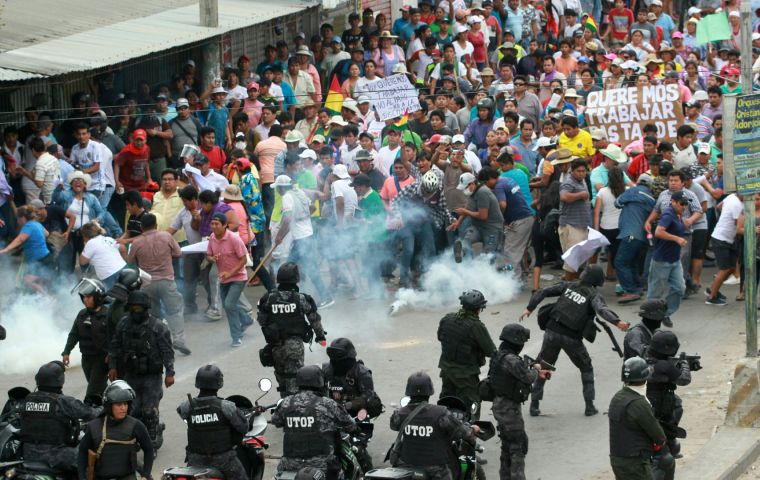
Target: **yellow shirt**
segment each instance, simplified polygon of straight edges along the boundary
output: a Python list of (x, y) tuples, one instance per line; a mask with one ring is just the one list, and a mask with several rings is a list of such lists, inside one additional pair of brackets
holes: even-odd
[[(167, 198), (162, 191), (156, 192), (153, 199), (153, 204), (151, 209), (151, 213), (156, 214), (157, 220), (157, 229), (160, 231), (167, 231), (176, 216), (185, 207), (179, 195), (177, 190)], [(184, 229), (180, 229), (173, 236), (178, 243), (186, 240)]]
[(579, 132), (574, 138), (568, 138), (564, 132), (559, 136), (559, 148), (564, 148), (569, 149), (572, 153), (572, 155), (582, 158), (590, 157), (596, 153), (590, 134), (584, 130), (579, 130)]

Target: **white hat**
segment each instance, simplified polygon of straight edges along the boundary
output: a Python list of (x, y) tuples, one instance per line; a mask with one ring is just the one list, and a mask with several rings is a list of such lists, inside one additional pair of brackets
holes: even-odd
[(534, 150), (536, 150), (539, 148), (544, 148), (549, 146), (553, 144), (552, 139), (549, 137), (543, 136), (539, 138), (538, 139)]
[(392, 73), (397, 74), (404, 74), (408, 73), (408, 72), (404, 63), (398, 63), (394, 65), (392, 69)]
[(335, 115), (330, 118), (329, 124), (335, 124), (341, 126), (346, 126), (347, 122), (339, 115)]
[(467, 21), (468, 24), (471, 25), (477, 23), (479, 23), (483, 21), (483, 19), (481, 16), (477, 15), (472, 15)]
[(92, 179), (90, 175), (81, 171), (77, 170), (72, 173), (68, 176), (68, 181), (70, 185), (74, 180), (82, 180), (85, 184), (85, 189), (89, 188), (92, 182)]
[(740, 12), (736, 10), (733, 10), (728, 13), (729, 18), (730, 17), (736, 17), (740, 18), (741, 16)]
[(370, 103), (371, 101), (370, 97), (364, 94), (360, 95), (359, 95), (357, 99), (357, 104), (359, 104)]
[(292, 181), (290, 177), (286, 175), (279, 175), (271, 185), (271, 188), (281, 187), (290, 188), (293, 186)]
[(601, 154), (605, 157), (615, 161), (620, 164), (624, 163), (628, 160), (627, 156), (620, 147), (615, 144), (610, 144), (607, 148), (599, 150)]
[(602, 129), (597, 127), (591, 127), (589, 131), (591, 135), (592, 140), (606, 140), (607, 138), (606, 132)]
[(459, 23), (456, 23), (454, 27), (454, 34), (455, 36), (461, 33), (467, 32), (469, 30), (468, 27)]
[(577, 94), (576, 90), (573, 88), (568, 88), (565, 93), (564, 96), (566, 98), (581, 98), (581, 96)]
[(691, 98), (692, 101), (708, 101), (709, 99), (707, 92), (703, 90), (699, 90), (695, 91)]
[(304, 151), (299, 154), (299, 158), (304, 159), (308, 158), (313, 160), (317, 160), (317, 155), (315, 151), (311, 149), (305, 149)]
[(639, 64), (636, 62), (632, 60), (627, 60), (620, 66), (624, 69), (629, 69), (638, 70)]
[(452, 143), (465, 143), (465, 139), (464, 135), (460, 134), (456, 134), (458, 135), (454, 135), (452, 139)]
[(216, 94), (221, 93), (227, 94), (226, 90), (223, 87), (219, 86), (212, 89), (211, 94), (212, 95)]
[(284, 140), (287, 143), (298, 143), (304, 140), (304, 136), (303, 135), (300, 131), (296, 130), (291, 130), (286, 136)]
[(662, 7), (663, 5), (662, 1), (660, 0), (652, 0), (651, 5), (655, 6), (659, 6)]
[(359, 111), (357, 101), (352, 98), (347, 98), (343, 101), (342, 105), (342, 108), (345, 108), (351, 111), (356, 114), (357, 114), (361, 113)]
[(760, 40), (760, 33), (758, 32), (753, 32), (752, 35), (752, 41), (759, 40)]
[(476, 181), (476, 177), (472, 173), (468, 172), (465, 172), (460, 175), (459, 180), (457, 187), (458, 190), (463, 191), (472, 183)]
[(341, 179), (345, 179), (349, 178), (349, 174), (346, 165), (340, 164), (336, 164), (338, 165), (334, 165), (332, 169), (332, 173), (336, 176)]
[(687, 12), (688, 16), (692, 16), (696, 14), (700, 14), (701, 13), (701, 9), (697, 7), (690, 7)]
[(711, 152), (711, 146), (707, 143), (701, 143), (698, 148), (698, 153), (705, 153), (710, 154)]

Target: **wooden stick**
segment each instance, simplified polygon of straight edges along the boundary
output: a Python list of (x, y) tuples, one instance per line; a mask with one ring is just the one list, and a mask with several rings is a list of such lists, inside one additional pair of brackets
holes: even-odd
[(275, 243), (265, 255), (262, 259), (258, 265), (254, 270), (250, 278), (246, 284), (246, 286), (250, 286), (259, 270), (263, 267), (266, 262), (271, 256), (273, 252), (277, 246)]

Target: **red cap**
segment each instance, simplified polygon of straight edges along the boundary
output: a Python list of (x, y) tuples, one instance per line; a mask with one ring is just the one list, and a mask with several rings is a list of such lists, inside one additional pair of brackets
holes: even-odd
[(258, 91), (260, 90), (259, 84), (257, 82), (253, 81), (252, 81), (247, 84), (246, 89), (249, 90), (254, 89)]
[(740, 73), (739, 69), (731, 67), (731, 68), (726, 69), (725, 74), (728, 75), (740, 75)]
[(238, 60), (238, 62), (245, 61), (249, 61), (250, 63), (250, 58), (246, 55), (241, 55)]
[(426, 143), (426, 145), (432, 145), (430, 144), (440, 143), (441, 137), (441, 135), (439, 134), (434, 134), (434, 135), (430, 137), (430, 138)]
[(143, 140), (147, 140), (147, 132), (143, 129), (136, 129), (133, 133), (133, 139), (137, 139), (139, 138)]
[(514, 152), (512, 156), (512, 159), (515, 160), (521, 160), (522, 157), (520, 153)]
[(236, 165), (239, 170), (244, 170), (248, 168), (250, 168), (251, 164), (250, 160), (248, 158), (244, 157), (240, 157), (235, 160)]

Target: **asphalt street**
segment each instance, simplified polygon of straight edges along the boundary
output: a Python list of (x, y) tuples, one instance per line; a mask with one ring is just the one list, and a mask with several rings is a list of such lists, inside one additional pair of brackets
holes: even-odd
[[(620, 360), (602, 331), (589, 347), (595, 369), (598, 415), (588, 418), (583, 415), (580, 374), (563, 354), (557, 362), (557, 372), (547, 385), (540, 418), (530, 418), (524, 405), (530, 449), (527, 459), (527, 477), (531, 479), (574, 479), (609, 478), (607, 405), (620, 384)], [(386, 405), (386, 412), (376, 420), (375, 436), (369, 448), (376, 465), (380, 465), (387, 449), (396, 436), (388, 427), (390, 413), (402, 396), (407, 376), (417, 370), (427, 371), (434, 379), (437, 391), (440, 387), (437, 364), (441, 348), (435, 334), (439, 319), (448, 310), (406, 311), (394, 316), (387, 316), (391, 300), (338, 300), (335, 306), (321, 312), (328, 340), (345, 335), (353, 340), (361, 358), (373, 372), (376, 389)], [(705, 306), (702, 294), (685, 301), (674, 318), (676, 332), (680, 338), (682, 350), (702, 355), (703, 370), (695, 374), (693, 384), (679, 391), (684, 398), (685, 412), (682, 424), (690, 433), (683, 445), (685, 463), (710, 436), (715, 425), (721, 422), (735, 359), (743, 355), (743, 303), (733, 301), (739, 287), (731, 286), (723, 290), (730, 300), (726, 307)], [(186, 439), (185, 428), (174, 409), (189, 393), (196, 394), (193, 384), (197, 367), (214, 362), (222, 369), (226, 380), (221, 395), (243, 394), (252, 399), (258, 396), (257, 381), (263, 377), (273, 378), (272, 370), (259, 365), (258, 350), (265, 344), (257, 324), (250, 328), (241, 348), (231, 349), (226, 321), (209, 322), (191, 316), (186, 323), (186, 333), (192, 356), (176, 358), (176, 384), (163, 393), (161, 420), (166, 423), (165, 442), (155, 463), (154, 476), (159, 475), (162, 469), (183, 464)], [(530, 294), (523, 292), (512, 303), (488, 305), (482, 317), (497, 345), (499, 332), (506, 323), (515, 321), (527, 303)], [(486, 472), (489, 478), (498, 478), (500, 444), (497, 437), (485, 444)], [(611, 281), (601, 289), (608, 301), (624, 320), (635, 322), (638, 305), (617, 306)], [(65, 392), (82, 398), (86, 389), (81, 369), (74, 367), (68, 371)], [(33, 372), (26, 374), (0, 374), (0, 390), (4, 391), (19, 384), (33, 389)], [(533, 356), (539, 353), (542, 336), (533, 314), (525, 323), (531, 330), (531, 338), (522, 352)], [(270, 425), (265, 437), (270, 444), (269, 454), (277, 456), (282, 452), (282, 433)], [(321, 363), (327, 360), (324, 348), (314, 343), (306, 357), (306, 363)], [(20, 337), (28, 341), (36, 334), (31, 331), (9, 332), (9, 340), (0, 344), (0, 350)], [(264, 292), (261, 287), (247, 289), (246, 294), (253, 305)], [(268, 462), (265, 478), (271, 478), (277, 461), (273, 459)], [(483, 419), (491, 419), (490, 404), (483, 403)], [(261, 402), (272, 403), (278, 398), (273, 390)], [(613, 327), (617, 340), (622, 343), (623, 333)], [(710, 268), (703, 275), (703, 283), (713, 276)], [(49, 352), (49, 359), (58, 358), (58, 349)], [(73, 320), (75, 312), (62, 312)]]

